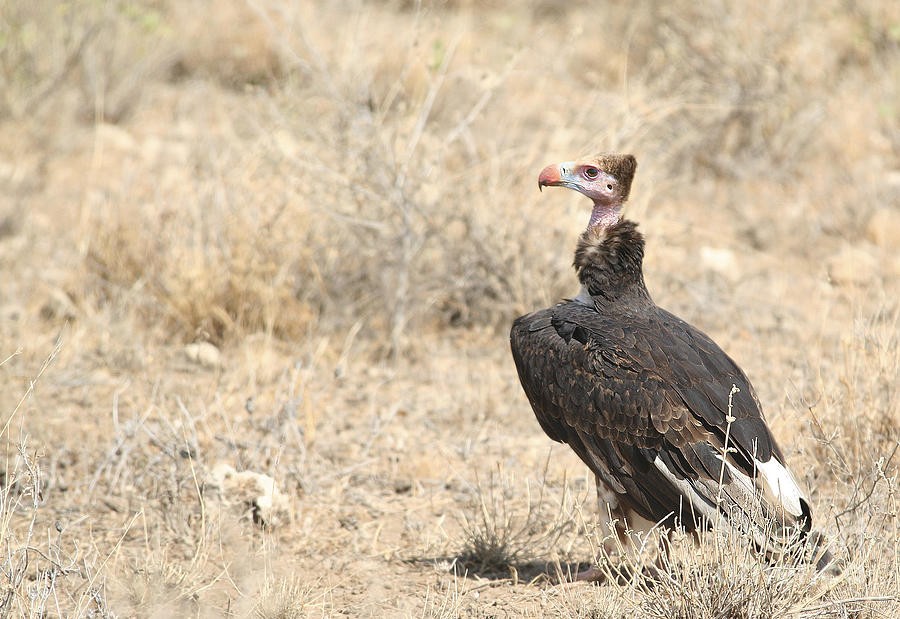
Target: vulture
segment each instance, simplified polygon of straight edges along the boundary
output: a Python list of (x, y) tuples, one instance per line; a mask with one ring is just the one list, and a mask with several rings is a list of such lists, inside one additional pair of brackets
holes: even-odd
[[(763, 416), (760, 403), (746, 374), (707, 334), (653, 303), (641, 273), (645, 241), (636, 224), (622, 216), (637, 165), (633, 155), (606, 154), (545, 167), (539, 175), (538, 187), (568, 187), (594, 201), (589, 223), (577, 242), (574, 265), (581, 287), (576, 297), (515, 319), (510, 334), (511, 349), (522, 387), (542, 429), (552, 440), (568, 444), (596, 477), (598, 493), (616, 519), (630, 523), (635, 518), (690, 532), (723, 525), (739, 532), (769, 558), (782, 554), (796, 539), (822, 540), (813, 532), (810, 506)], [(819, 542), (807, 556), (821, 571), (832, 562), (830, 555)]]

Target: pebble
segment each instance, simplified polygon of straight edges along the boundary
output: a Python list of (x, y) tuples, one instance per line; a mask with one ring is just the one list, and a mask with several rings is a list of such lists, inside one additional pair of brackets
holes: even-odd
[(184, 351), (186, 356), (190, 361), (198, 364), (204, 367), (213, 369), (221, 367), (221, 352), (216, 346), (208, 342), (196, 342), (185, 346)]
[(208, 476), (206, 482), (210, 497), (228, 505), (244, 508), (249, 507), (254, 522), (260, 526), (268, 527), (277, 526), (290, 519), (291, 511), (290, 498), (279, 489), (274, 478), (268, 475), (248, 470), (238, 471), (228, 463), (220, 462), (213, 467)]

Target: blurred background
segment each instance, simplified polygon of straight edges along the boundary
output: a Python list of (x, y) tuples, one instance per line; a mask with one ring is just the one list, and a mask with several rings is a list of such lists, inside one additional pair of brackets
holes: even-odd
[[(640, 162), (627, 213), (648, 237), (645, 277), (656, 302), (707, 331), (747, 370), (829, 533), (849, 547), (879, 548), (858, 561), (860, 574), (886, 569), (891, 580), (850, 577), (851, 595), (879, 594), (878, 586), (900, 579), (896, 513), (900, 283), (900, 5), (892, 0), (759, 1), (528, 1), (0, 0), (0, 360), (0, 402), (7, 450), (6, 489), (32, 508), (8, 517), (7, 551), (34, 545), (28, 524), (72, 523), (53, 555), (78, 557), (109, 585), (96, 596), (94, 575), (70, 576), (68, 599), (79, 610), (119, 601), (125, 612), (253, 600), (276, 581), (232, 574), (232, 585), (218, 579), (215, 561), (200, 563), (194, 531), (207, 515), (196, 501), (199, 481), (218, 462), (271, 474), (302, 502), (268, 547), (220, 544), (220, 561), (262, 552), (273, 574), (320, 574), (323, 559), (358, 585), (324, 583), (334, 605), (382, 616), (369, 574), (397, 558), (451, 556), (471, 542), (471, 530), (443, 519), (479, 503), (479, 480), (498, 465), (543, 476), (546, 488), (565, 487), (567, 471), (583, 471), (575, 457), (556, 446), (553, 459), (516, 381), (506, 337), (513, 318), (576, 293), (571, 251), (590, 214), (585, 199), (568, 191), (537, 192), (536, 177), (542, 166), (602, 151), (632, 152)], [(433, 570), (392, 564), (406, 579), (392, 598), (420, 617)], [(45, 568), (33, 561), (6, 573), (13, 599), (30, 600), (18, 575)], [(209, 530), (226, 537), (255, 523), (239, 512)], [(120, 544), (126, 524), (140, 512), (145, 535)], [(848, 526), (847, 515), (866, 512), (866, 528)], [(567, 549), (584, 561), (590, 550)]]
[[(501, 329), (513, 315), (570, 292), (569, 255), (585, 209), (571, 197), (539, 200), (533, 176), (544, 164), (602, 150), (633, 151), (641, 162), (631, 211), (652, 238), (652, 264), (672, 265), (666, 245), (737, 279), (760, 262), (751, 253), (806, 262), (812, 275), (851, 280), (897, 278), (900, 187), (900, 11), (893, 2), (761, 2), (733, 7), (727, 2), (280, 2), (261, 0), (158, 2), (4, 2), (0, 35), (0, 120), (3, 128), (0, 209), (6, 247), (27, 238), (28, 252), (5, 251), (29, 277), (6, 279), (4, 303), (31, 317), (36, 302), (94, 312), (117, 304), (139, 313), (141, 327), (163, 330), (165, 339), (222, 341), (261, 330), (292, 339), (314, 330), (343, 332), (358, 323), (391, 351), (403, 349), (410, 330), (480, 326)], [(661, 286), (689, 286), (696, 273)]]

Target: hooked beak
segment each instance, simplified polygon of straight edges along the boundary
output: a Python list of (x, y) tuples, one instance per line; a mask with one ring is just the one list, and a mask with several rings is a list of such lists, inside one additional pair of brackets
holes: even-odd
[(546, 167), (541, 171), (538, 181), (539, 190), (542, 190), (544, 186), (567, 186), (571, 184), (569, 176), (574, 168), (574, 162), (565, 162), (560, 164), (553, 164)]

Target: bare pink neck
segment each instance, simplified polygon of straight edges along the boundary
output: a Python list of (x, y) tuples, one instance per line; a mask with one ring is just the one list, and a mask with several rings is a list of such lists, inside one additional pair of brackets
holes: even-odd
[(595, 202), (588, 227), (591, 228), (600, 227), (604, 229), (619, 222), (621, 218), (622, 203), (606, 204)]

